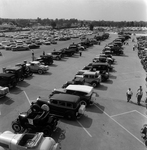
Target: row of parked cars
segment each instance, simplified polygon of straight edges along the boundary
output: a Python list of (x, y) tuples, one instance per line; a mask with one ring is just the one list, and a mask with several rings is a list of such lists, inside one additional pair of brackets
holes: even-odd
[[(60, 89), (54, 89), (52, 93), (49, 94), (49, 98), (45, 99), (45, 98), (38, 97), (36, 101), (32, 103), (28, 111), (20, 113), (16, 119), (12, 123), (12, 128), (15, 133), (9, 132), (11, 131), (6, 131), (0, 135), (0, 146), (5, 148), (14, 150), (15, 149), (34, 149), (45, 150), (50, 149), (55, 150), (59, 148), (59, 145), (50, 137), (55, 130), (58, 124), (59, 117), (64, 117), (69, 120), (73, 119), (77, 119), (81, 117), (84, 113), (87, 107), (89, 107), (95, 103), (96, 98), (98, 95), (94, 89), (95, 85), (90, 82), (88, 78), (98, 78), (101, 83), (101, 77), (97, 74), (86, 74), (89, 76), (82, 77), (78, 77), (77, 78), (75, 74), (74, 84), (65, 85)], [(18, 82), (23, 80), (24, 78), (32, 75), (31, 66), (35, 66), (35, 64), (39, 62), (41, 65), (44, 61), (44, 57), (52, 57), (52, 54), (46, 54), (36, 59), (40, 59), (42, 60), (33, 61), (29, 63), (25, 62), (16, 65), (13, 69), (16, 68), (17, 75), (14, 75), (14, 72), (10, 72), (12, 68), (4, 68), (2, 73), (0, 75), (3, 74), (6, 76), (8, 74), (12, 74), (16, 77)], [(79, 52), (79, 43), (77, 44), (72, 44), (70, 49), (74, 50), (74, 54), (68, 55), (69, 52), (64, 51), (60, 54), (64, 55), (61, 57), (71, 56)], [(87, 39), (83, 45), (84, 49), (92, 45)], [(84, 81), (81, 85), (81, 78)], [(13, 87), (16, 85), (14, 81)], [(79, 84), (75, 84), (76, 81)], [(94, 72), (91, 71), (91, 73), (96, 73)], [(86, 77), (88, 79), (85, 81)]]

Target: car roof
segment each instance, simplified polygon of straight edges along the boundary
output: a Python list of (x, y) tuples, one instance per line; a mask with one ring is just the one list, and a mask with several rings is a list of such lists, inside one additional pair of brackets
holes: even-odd
[(84, 92), (88, 93), (91, 92), (92, 88), (93, 90), (93, 87), (86, 85), (70, 85), (66, 87), (66, 90), (72, 90), (77, 91)]
[(12, 67), (7, 67), (6, 70), (17, 70), (21, 68), (18, 66), (14, 66)]
[(97, 62), (99, 63), (93, 63), (92, 66), (101, 65), (109, 66), (108, 65), (107, 63)]
[(82, 74), (85, 75), (87, 74), (90, 75), (94, 75), (98, 72), (87, 71)]
[(11, 73), (10, 73), (0, 73), (0, 76), (6, 77), (10, 77), (15, 75)]
[(29, 63), (33, 64), (37, 64), (41, 62), (37, 61), (32, 61)]
[(75, 95), (68, 94), (64, 94), (60, 93), (62, 94), (55, 94), (49, 99), (54, 100), (62, 101), (69, 102), (74, 102), (75, 103), (79, 101), (80, 99), (80, 97)]

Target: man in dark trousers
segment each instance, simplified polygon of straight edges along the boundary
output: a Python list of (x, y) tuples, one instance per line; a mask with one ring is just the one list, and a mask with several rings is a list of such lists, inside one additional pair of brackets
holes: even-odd
[(137, 104), (140, 105), (141, 99), (143, 95), (143, 92), (142, 87), (141, 85), (137, 91), (136, 98), (137, 96)]
[(132, 93), (131, 88), (129, 88), (126, 93), (127, 98), (127, 102), (129, 102), (130, 101), (133, 94), (133, 91)]

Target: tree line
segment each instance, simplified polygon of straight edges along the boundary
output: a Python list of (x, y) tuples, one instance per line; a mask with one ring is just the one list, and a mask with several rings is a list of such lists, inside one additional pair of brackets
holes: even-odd
[(0, 18), (0, 25), (4, 23), (10, 23), (19, 27), (31, 27), (35, 25), (48, 26), (52, 26), (54, 28), (65, 28), (76, 27), (80, 27), (89, 26), (92, 30), (92, 27), (96, 26), (111, 27), (119, 27), (117, 28), (126, 27), (147, 27), (147, 22), (143, 21), (106, 21), (102, 20), (98, 21), (80, 20), (74, 19), (76, 18), (68, 19), (51, 19), (45, 18), (47, 19), (42, 19), (38, 17), (37, 19), (14, 19), (4, 18)]

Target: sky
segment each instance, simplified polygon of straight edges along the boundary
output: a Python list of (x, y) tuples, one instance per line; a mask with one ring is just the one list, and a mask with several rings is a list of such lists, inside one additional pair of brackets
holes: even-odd
[(100, 21), (98, 20), (113, 21), (147, 21), (147, 0), (0, 0), (0, 18), (6, 18), (19, 19), (17, 18), (26, 19), (37, 19), (37, 17), (43, 19), (47, 18), (52, 19), (69, 19), (74, 18), (80, 20), (92, 20)]

